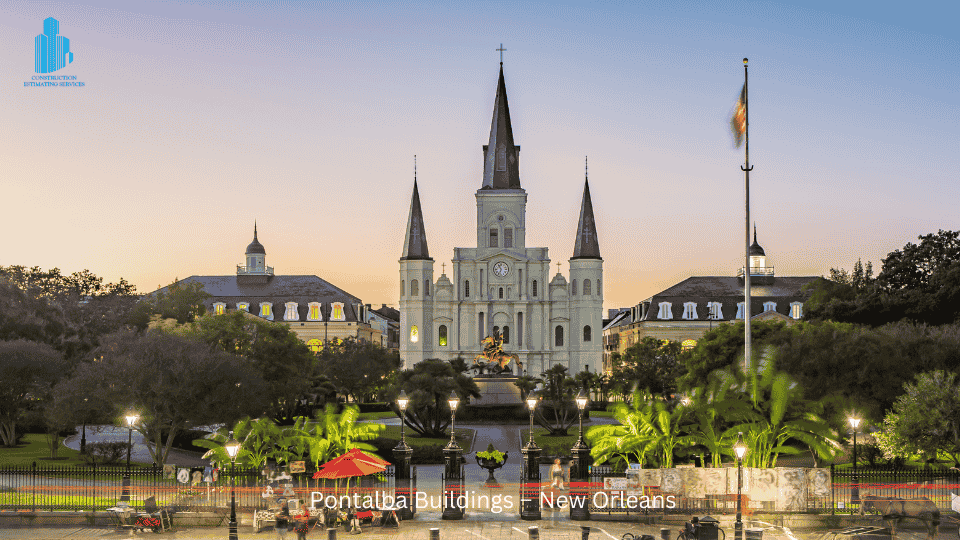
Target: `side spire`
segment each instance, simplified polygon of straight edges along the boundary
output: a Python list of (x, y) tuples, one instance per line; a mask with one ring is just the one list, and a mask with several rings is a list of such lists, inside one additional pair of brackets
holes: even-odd
[(518, 157), (520, 148), (514, 144), (514, 140), (505, 85), (503, 68), (501, 64), (491, 127), (489, 143), (483, 147), (485, 156), (483, 181), (481, 189), (521, 189), (519, 177)]
[(254, 237), (252, 242), (247, 246), (245, 254), (261, 254), (265, 255), (265, 249), (262, 244), (258, 240), (257, 229), (257, 225), (255, 220)]
[(572, 259), (601, 259), (594, 215), (590, 193), (585, 161), (585, 182), (581, 209), (573, 255)]
[(400, 260), (433, 260), (429, 257), (427, 242), (423, 220), (415, 170), (415, 179), (402, 256)]

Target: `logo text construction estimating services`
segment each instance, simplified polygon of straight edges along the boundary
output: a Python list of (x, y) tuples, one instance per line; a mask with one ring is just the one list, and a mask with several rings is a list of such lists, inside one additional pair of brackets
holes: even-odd
[[(53, 73), (72, 63), (74, 59), (74, 54), (70, 49), (70, 40), (64, 36), (60, 35), (60, 22), (51, 16), (43, 20), (43, 32), (34, 38), (34, 71), (39, 74), (46, 74)], [(35, 75), (28, 81), (24, 82), (24, 87), (84, 87), (85, 83), (77, 80), (77, 75)]]

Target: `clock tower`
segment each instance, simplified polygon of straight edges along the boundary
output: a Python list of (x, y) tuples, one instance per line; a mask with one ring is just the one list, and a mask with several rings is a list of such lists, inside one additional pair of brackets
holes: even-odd
[[(411, 238), (425, 238), (417, 191), (411, 204), (411, 219), (408, 224), (401, 267), (401, 342), (401, 355), (405, 369), (426, 358), (449, 360), (461, 357), (470, 364), (481, 351), (481, 340), (498, 332), (503, 338), (503, 349), (518, 356), (523, 367), (511, 366), (513, 373), (537, 376), (557, 363), (567, 366), (571, 375), (587, 368), (595, 372), (602, 367), (602, 267), (589, 189), (585, 184), (575, 252), (570, 260), (571, 282), (558, 272), (551, 278), (548, 248), (526, 246), (526, 216), (527, 192), (522, 188), (519, 175), (519, 147), (514, 141), (503, 71), (501, 64), (488, 143), (483, 145), (484, 167), (481, 185), (476, 192), (476, 247), (455, 247), (450, 277), (445, 272), (426, 290), (420, 284), (415, 295), (411, 292), (411, 278), (421, 284), (432, 276), (432, 259), (427, 259), (425, 241), (421, 250), (411, 248)], [(421, 253), (423, 258), (411, 259), (413, 252)]]

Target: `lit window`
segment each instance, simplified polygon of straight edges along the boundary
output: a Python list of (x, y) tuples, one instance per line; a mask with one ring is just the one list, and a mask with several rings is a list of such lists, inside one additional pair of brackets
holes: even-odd
[(555, 330), (555, 346), (562, 347), (564, 343), (564, 332), (562, 326), (557, 326)]
[(418, 280), (411, 280), (411, 284), (410, 291), (411, 296), (418, 296), (419, 294), (419, 284)]
[(577, 289), (577, 280), (573, 279), (572, 281), (571, 279), (571, 295), (575, 295), (574, 296), (578, 294)]
[(214, 312), (215, 315), (223, 315), (225, 312), (226, 308), (226, 304), (221, 302), (218, 302), (213, 304)]
[(592, 330), (590, 326), (584, 326), (583, 331), (583, 342), (590, 342), (592, 339)]
[(286, 310), (284, 316), (284, 320), (288, 321), (292, 321), (299, 320), (298, 305), (296, 302), (287, 302), (285, 305)]
[(687, 339), (682, 342), (681, 347), (682, 345), (682, 350), (687, 350), (691, 349), (695, 347), (697, 343), (695, 340), (691, 339)]
[(587, 296), (592, 294), (592, 291), (591, 282), (589, 279), (585, 279), (583, 283), (583, 295)]
[(322, 321), (321, 304), (316, 302), (312, 302), (308, 304), (309, 308), (308, 313), (308, 321)]
[(537, 280), (533, 280), (532, 285), (532, 296), (537, 297), (538, 295), (538, 284)]
[(419, 341), (419, 337), (418, 326), (414, 325), (410, 327), (410, 341), (415, 343)]
[(721, 303), (717, 302), (708, 302), (708, 307), (709, 313), (708, 318), (714, 320), (718, 320), (722, 319), (722, 307)]
[(513, 248), (513, 228), (504, 228), (504, 248)]
[(447, 325), (440, 325), (438, 333), (438, 342), (439, 346), (443, 347), (447, 347), (448, 335)]
[(464, 291), (464, 296), (468, 298), (470, 297), (470, 284), (469, 280), (465, 280)]
[(344, 304), (341, 302), (336, 302), (332, 304), (332, 312), (330, 318), (332, 320), (341, 321), (345, 321), (344, 308)]
[(241, 303), (237, 303), (236, 307), (238, 311), (244, 311), (249, 312), (249, 303), (245, 302), (239, 302)]
[(768, 301), (769, 302), (764, 302), (763, 306), (765, 312), (770, 311), (776, 311), (776, 302)]
[(306, 343), (310, 349), (314, 354), (318, 354), (323, 351), (323, 346), (321, 340), (317, 339), (311, 339)]
[(498, 247), (498, 231), (495, 227), (490, 229), (489, 243), (489, 247)]
[(743, 319), (744, 317), (744, 303), (742, 302), (738, 302), (737, 304), (737, 308), (736, 319)]
[(504, 326), (502, 331), (503, 343), (506, 344), (510, 343), (510, 331), (508, 326)]
[(660, 302), (659, 305), (658, 319), (673, 319), (672, 310), (672, 303), (668, 302)]
[(791, 317), (795, 319), (799, 319), (803, 317), (802, 311), (803, 305), (801, 302), (793, 302), (790, 304), (791, 310)]
[(266, 302), (262, 302), (260, 305), (260, 312), (259, 317), (265, 318), (269, 320), (273, 320), (272, 303)]
[(684, 305), (684, 311), (681, 319), (688, 320), (696, 320), (698, 317), (695, 302), (685, 302)]

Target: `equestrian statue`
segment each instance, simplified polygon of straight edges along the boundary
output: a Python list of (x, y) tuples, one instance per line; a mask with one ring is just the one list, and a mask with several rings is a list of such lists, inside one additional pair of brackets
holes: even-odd
[(518, 355), (502, 351), (503, 338), (499, 331), (495, 330), (493, 335), (489, 336), (482, 340), (483, 353), (476, 356), (471, 369), (475, 371), (477, 375), (482, 375), (486, 372), (491, 375), (501, 375), (505, 373), (512, 373), (511, 360), (516, 364), (518, 375), (522, 367)]

